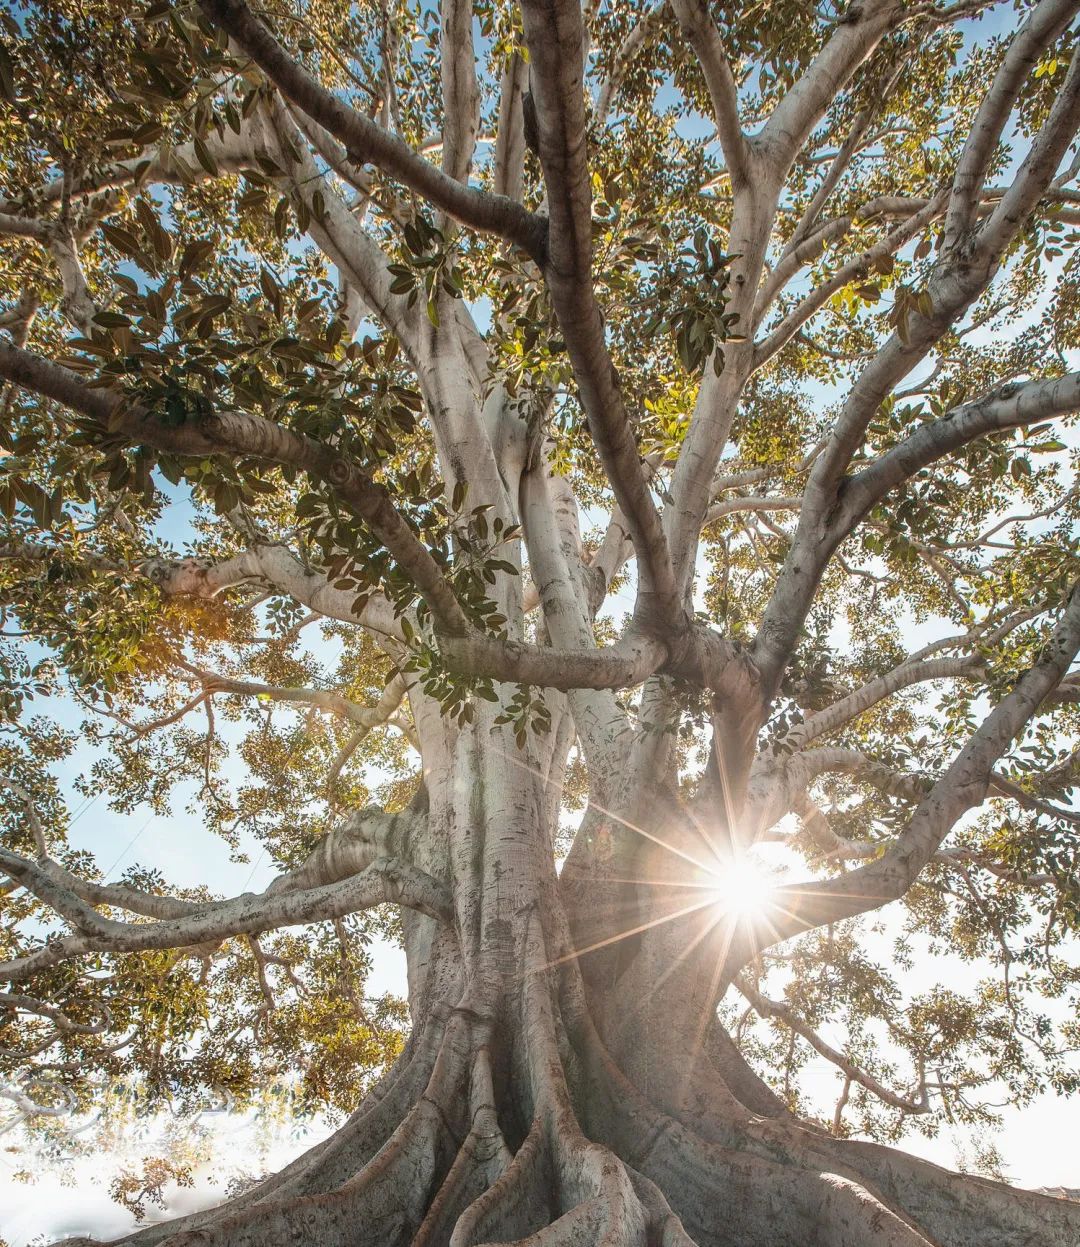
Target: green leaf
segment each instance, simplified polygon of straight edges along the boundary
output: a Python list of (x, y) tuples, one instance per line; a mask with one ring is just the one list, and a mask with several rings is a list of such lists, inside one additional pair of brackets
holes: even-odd
[(107, 329), (122, 328), (129, 328), (132, 324), (130, 318), (121, 313), (110, 311), (101, 311), (94, 315), (93, 320), (95, 324)]
[(186, 244), (180, 258), (178, 269), (181, 277), (188, 277), (198, 271), (210, 256), (214, 253), (215, 245), (211, 240), (204, 239), (190, 242)]
[(282, 319), (284, 308), (284, 302), (282, 292), (272, 274), (265, 267), (260, 269), (259, 278), (260, 289), (270, 304), (277, 319)]
[(212, 177), (218, 176), (219, 169), (216, 161), (211, 154), (205, 143), (201, 138), (196, 136), (193, 141), (193, 147), (196, 158), (204, 170)]
[(132, 233), (121, 226), (109, 223), (103, 223), (101, 231), (106, 240), (116, 249), (140, 261), (146, 258), (142, 246)]

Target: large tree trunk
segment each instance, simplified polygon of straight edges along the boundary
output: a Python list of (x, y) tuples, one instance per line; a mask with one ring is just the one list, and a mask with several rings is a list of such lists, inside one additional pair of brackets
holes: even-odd
[[(901, 1247), (1071, 1247), (1080, 1240), (1080, 1205), (953, 1173), (881, 1146), (839, 1141), (795, 1119), (743, 1061), (712, 1013), (719, 943), (729, 937), (707, 907), (671, 898), (648, 902), (649, 890), (633, 882), (679, 854), (631, 851), (598, 814), (560, 878), (553, 867), (551, 814), (541, 781), (490, 716), (458, 734), (438, 774), (429, 775), (425, 842), (405, 846), (414, 861), (453, 880), (457, 919), (454, 933), (423, 916), (407, 915), (406, 936), (414, 1032), (402, 1056), (338, 1133), (230, 1204), (140, 1232), (124, 1241), (233, 1247), (334, 1247), (361, 1244), (469, 1247), (497, 1243), (622, 1247), (855, 1247), (869, 1243)], [(662, 793), (623, 816), (648, 819), (668, 846), (699, 833)], [(581, 958), (570, 952), (593, 944), (602, 945)]]

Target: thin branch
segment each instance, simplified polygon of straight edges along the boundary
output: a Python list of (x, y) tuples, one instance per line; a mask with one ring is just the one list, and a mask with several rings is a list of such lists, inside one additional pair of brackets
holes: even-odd
[(111, 1013), (101, 1002), (93, 1002), (93, 1010), (102, 1015), (99, 1021), (92, 1023), (81, 1023), (74, 1020), (60, 1008), (31, 996), (0, 991), (0, 1009), (8, 1009), (28, 1013), (45, 1018), (55, 1026), (58, 1033), (89, 1035), (98, 1035), (107, 1030), (111, 1022)]
[(887, 1104), (909, 1114), (923, 1114), (931, 1111), (926, 1080), (921, 1078), (918, 1092), (912, 1096), (902, 1096), (890, 1090), (840, 1051), (827, 1043), (802, 1019), (789, 1006), (766, 997), (757, 990), (743, 974), (736, 981), (735, 986), (760, 1016), (779, 1020), (794, 1033), (799, 1035), (820, 1055), (838, 1067), (846, 1075), (846, 1085), (855, 1081)]
[(8, 777), (0, 775), (0, 784), (7, 788), (23, 803), (31, 833), (37, 852), (44, 855), (47, 851), (47, 845), (43, 827), (34, 800), (23, 787)]
[(67, 1088), (61, 1088), (63, 1095), (63, 1103), (59, 1105), (47, 1105), (35, 1100), (24, 1092), (7, 1084), (0, 1084), (0, 1097), (13, 1103), (20, 1112), (22, 1119), (31, 1119), (35, 1117), (58, 1117), (66, 1115), (71, 1111), (76, 1101), (73, 1092)]
[(856, 156), (863, 148), (863, 139), (869, 126), (882, 104), (888, 101), (896, 84), (906, 67), (901, 62), (880, 85), (880, 89), (875, 91), (873, 102), (862, 109), (853, 119), (847, 137), (833, 157), (825, 176), (811, 198), (781, 256), (781, 262), (798, 249), (800, 245), (814, 229), (831, 195)]
[(331, 690), (276, 686), (224, 676), (197, 666), (177, 657), (177, 664), (200, 682), (203, 696), (218, 693), (258, 698), (275, 702), (295, 702), (312, 706), (327, 713), (346, 720), (368, 730), (384, 725), (390, 720), (405, 695), (405, 680), (399, 675), (392, 678), (376, 707), (363, 706)]

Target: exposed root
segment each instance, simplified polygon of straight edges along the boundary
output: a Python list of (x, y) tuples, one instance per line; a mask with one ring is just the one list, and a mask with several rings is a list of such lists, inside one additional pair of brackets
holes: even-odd
[[(938, 1247), (931, 1240), (887, 1207), (863, 1187), (839, 1175), (825, 1173), (811, 1180), (814, 1219), (818, 1228), (816, 1239), (817, 1247), (863, 1247), (870, 1240), (878, 1247)], [(806, 1186), (805, 1175), (801, 1185)]]
[(480, 1247), (621, 1247), (635, 1241), (623, 1235), (623, 1229), (612, 1217), (612, 1210), (607, 1200), (597, 1197), (576, 1205), (569, 1211), (530, 1235), (508, 1244), (503, 1242), (484, 1244)]
[(553, 1006), (554, 994), (540, 922), (533, 916), (526, 942), (524, 977), (524, 1041), (519, 1057), (530, 1086), (534, 1117), (528, 1136), (505, 1175), (460, 1217), (450, 1247), (466, 1247), (511, 1242), (532, 1247), (647, 1247), (647, 1216), (626, 1167), (610, 1149), (585, 1137), (577, 1120), (560, 1058), (558, 1030)]
[[(401, 1247), (410, 1242), (456, 1152), (466, 1122), (460, 1092), (467, 1072), (470, 1051), (467, 1020), (453, 1014), (445, 1026), (435, 1063), (422, 1096), (414, 1102), (389, 1138), (366, 1164), (350, 1149), (354, 1177), (328, 1193), (297, 1195), (279, 1185), (270, 1195), (241, 1210), (230, 1203), (200, 1228), (187, 1228), (166, 1238), (169, 1247), (292, 1247), (299, 1243), (314, 1242), (323, 1247), (345, 1247), (357, 1241), (357, 1227), (365, 1227), (366, 1241)], [(392, 1088), (368, 1116), (382, 1117), (397, 1099)], [(332, 1148), (328, 1168), (333, 1171)]]
[(536, 1118), (527, 1136), (507, 1169), (494, 1184), (475, 1199), (459, 1217), (450, 1240), (450, 1247), (471, 1247), (498, 1238), (514, 1240), (529, 1234), (550, 1222), (553, 1212), (551, 1205), (553, 1181), (542, 1120)]
[(578, 1100), (588, 1134), (603, 1141), (660, 1187), (694, 1239), (704, 1247), (767, 1247), (882, 1243), (943, 1247), (1075, 1247), (1080, 1241), (1080, 1204), (952, 1172), (895, 1150), (872, 1144), (837, 1141), (792, 1119), (740, 1115), (733, 1121), (696, 1103), (692, 1119), (680, 1122), (655, 1108), (625, 1077), (594, 1033), (588, 1013), (574, 1011), (574, 1050), (581, 1062)]
[[(717, 1123), (717, 1134), (724, 1130), (742, 1144), (734, 1148), (713, 1142), (653, 1106), (623, 1075), (595, 1034), (587, 1014), (575, 1015), (575, 1051), (581, 1058), (581, 1100), (592, 1108), (584, 1122), (591, 1135), (604, 1139), (627, 1163), (656, 1185), (680, 1220), (684, 1231), (703, 1247), (860, 1247), (870, 1233), (886, 1235), (880, 1241), (893, 1247), (924, 1247), (934, 1243), (899, 1211), (892, 1210), (856, 1177), (824, 1173), (807, 1161), (806, 1152), (766, 1146), (742, 1135), (741, 1123)], [(808, 1140), (819, 1137), (807, 1131)]]
[(388, 1143), (355, 1179), (330, 1194), (269, 1200), (241, 1213), (229, 1215), (200, 1230), (185, 1232), (167, 1240), (169, 1247), (280, 1247), (312, 1241), (328, 1247), (343, 1247), (354, 1238), (357, 1225), (366, 1226), (372, 1240), (389, 1245), (407, 1243), (426, 1206), (436, 1180), (436, 1170), (448, 1164), (453, 1151), (444, 1135), (442, 1116), (430, 1102), (422, 1099), (410, 1112)]
[[(222, 1218), (271, 1201), (332, 1190), (353, 1174), (384, 1145), (423, 1090), (431, 1074), (444, 1032), (445, 1012), (433, 1017), (423, 1031), (414, 1033), (397, 1062), (369, 1092), (358, 1109), (339, 1130), (225, 1206), (220, 1205), (147, 1227), (114, 1242), (114, 1247), (129, 1244), (151, 1247), (184, 1232), (205, 1228)], [(81, 1238), (68, 1241), (69, 1247), (92, 1247), (96, 1239)]]
[(1076, 1247), (1080, 1242), (1080, 1203), (1022, 1189), (975, 1176), (959, 1174), (894, 1149), (870, 1143), (818, 1139), (819, 1147), (867, 1176), (893, 1207), (901, 1207), (912, 1219), (946, 1247)]
[[(526, 942), (524, 1004), (525, 1048), (536, 1110), (544, 1121), (563, 1217), (553, 1223), (551, 1230), (563, 1223), (552, 1243), (594, 1242), (612, 1247), (633, 1247), (646, 1242), (645, 1214), (625, 1167), (610, 1149), (585, 1137), (575, 1112), (560, 1055), (554, 1007), (556, 995), (539, 920), (534, 915)], [(593, 1238), (560, 1237), (583, 1234), (586, 1221), (595, 1231)], [(573, 1222), (566, 1221), (567, 1214), (574, 1214)]]
[(649, 1247), (697, 1247), (659, 1188), (642, 1174), (627, 1166), (628, 1175), (645, 1213)]
[[(759, 1116), (728, 1088), (722, 1072), (702, 1053), (697, 1060), (709, 1073), (668, 1112), (671, 1088), (683, 1085), (688, 1067), (675, 1065), (657, 1100), (644, 1094), (600, 1041), (574, 967), (564, 967), (558, 987), (539, 918), (533, 912), (524, 941), (520, 994), (494, 1023), (463, 1006), (434, 1005), (428, 1025), (341, 1131), (232, 1204), (130, 1236), (133, 1247), (514, 1247), (940, 1247), (1075, 1247), (1080, 1241), (1080, 1205), (952, 1173), (885, 1147), (834, 1140), (784, 1114)], [(508, 1141), (519, 1137), (527, 1121), (530, 1128), (514, 1154)], [(504, 1059), (491, 1057), (495, 1040), (506, 1044)], [(655, 1052), (640, 1066), (655, 1069), (662, 1057)]]
[(485, 1046), (476, 1055), (473, 1065), (470, 1092), (470, 1130), (414, 1239), (413, 1247), (439, 1247), (448, 1241), (462, 1213), (507, 1172), (513, 1159), (498, 1122), (489, 1051)]

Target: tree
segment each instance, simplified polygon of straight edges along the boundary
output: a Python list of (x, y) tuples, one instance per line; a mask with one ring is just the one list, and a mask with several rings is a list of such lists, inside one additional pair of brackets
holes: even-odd
[[(550, 1), (249, 7), (241, 0), (129, 6), (45, 0), (5, 15), (2, 233), (4, 602), (5, 638), (4, 1096), (38, 1128), (122, 1071), (151, 1097), (245, 1096), (299, 1064), (308, 1102), (356, 1109), (330, 1141), (218, 1209), (141, 1232), (138, 1243), (627, 1244), (1072, 1244), (1080, 1234), (1080, 1204), (945, 1171), (882, 1145), (914, 1123), (992, 1120), (991, 1098), (1072, 1090), (1074, 1033), (1047, 1002), (1075, 1002), (1077, 894), (1078, 500), (1067, 433), (1080, 401), (1075, 143), (1080, 111), (1073, 1), (750, 5)], [(119, 882), (67, 841), (70, 812), (52, 770), (78, 735), (35, 711), (34, 698), (60, 689), (83, 709), (81, 736), (104, 751), (84, 791), (164, 810), (176, 785), (221, 835), (259, 838), (282, 871), (267, 891), (223, 899), (132, 870)], [(391, 1003), (371, 1014), (362, 990), (370, 923), (399, 924), (409, 962), (409, 1035), (391, 1068), (354, 1107), (373, 1070), (396, 1052)], [(799, 1096), (796, 1074), (813, 1051), (844, 1078), (833, 1112)], [(912, 967), (939, 955), (968, 960), (976, 985), (910, 990)], [(860, 917), (881, 912), (896, 955), (878, 965)], [(754, 906), (742, 902), (767, 851), (785, 866)], [(177, 551), (177, 508), (195, 506), (190, 548)]]

